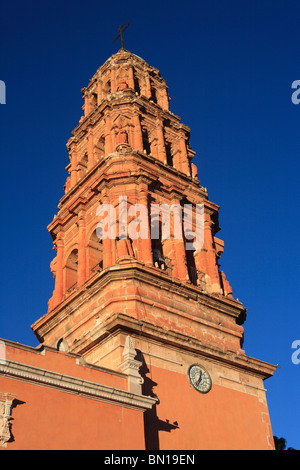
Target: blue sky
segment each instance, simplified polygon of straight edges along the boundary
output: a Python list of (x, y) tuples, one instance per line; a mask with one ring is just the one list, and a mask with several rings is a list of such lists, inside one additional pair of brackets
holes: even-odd
[(230, 0), (153, 2), (143, 4), (137, 1), (91, 2), (45, 0), (39, 1), (11, 1), (1, 6), (0, 43), (0, 79), (6, 83), (6, 105), (0, 105), (1, 201), (1, 232), (0, 337), (34, 346), (37, 342), (29, 326), (47, 311), (54, 284), (49, 265), (54, 255), (51, 238), (46, 229), (57, 209), (67, 174), (65, 168), (68, 163), (66, 143), (82, 114), (81, 90), (106, 59), (118, 50), (119, 44), (112, 42), (118, 31), (119, 23), (131, 22), (125, 34), (125, 47), (159, 69), (169, 87), (171, 109), (191, 130), (191, 140), (201, 184), (207, 188), (210, 200), (220, 205), (220, 237), (225, 241), (225, 251), (221, 259), (221, 266), (233, 288), (234, 296), (243, 302), (248, 311), (244, 348), (248, 355), (279, 366), (274, 376), (265, 383), (273, 433), (286, 439), (288, 446), (300, 449), (299, 375), (300, 366), (292, 363), (292, 341), (300, 340), (299, 315), (299, 196), (300, 106), (292, 103), (292, 82), (300, 79), (299, 44), (300, 6), (298, 1)]

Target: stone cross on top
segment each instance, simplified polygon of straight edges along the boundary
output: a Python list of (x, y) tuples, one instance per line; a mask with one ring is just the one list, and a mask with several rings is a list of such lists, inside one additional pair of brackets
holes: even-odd
[(113, 41), (114, 43), (120, 36), (121, 42), (121, 49), (125, 49), (124, 46), (124, 44), (123, 33), (128, 26), (129, 26), (129, 22), (127, 22), (127, 23), (124, 27), (123, 29), (122, 23), (119, 27), (119, 33), (115, 38)]

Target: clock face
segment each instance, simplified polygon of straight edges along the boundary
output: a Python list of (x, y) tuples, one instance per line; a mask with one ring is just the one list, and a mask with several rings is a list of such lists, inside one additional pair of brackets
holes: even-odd
[(206, 393), (209, 392), (212, 386), (212, 382), (211, 378), (209, 374), (201, 365), (197, 364), (194, 364), (189, 367), (188, 374), (189, 380), (190, 382), (196, 390), (202, 393)]

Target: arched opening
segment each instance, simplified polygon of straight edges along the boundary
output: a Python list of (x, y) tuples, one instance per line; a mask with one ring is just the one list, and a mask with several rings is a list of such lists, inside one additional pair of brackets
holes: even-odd
[(89, 277), (91, 276), (98, 271), (99, 271), (103, 269), (103, 243), (101, 239), (97, 236), (96, 229), (95, 229), (89, 241), (88, 248), (88, 261)]
[(77, 285), (78, 262), (78, 250), (74, 249), (70, 254), (67, 260), (64, 271), (65, 277), (65, 292), (68, 293), (72, 292), (76, 287)]
[(93, 109), (94, 111), (97, 106), (97, 102), (98, 100), (97, 95), (96, 93), (92, 93), (91, 100), (92, 111)]
[(167, 165), (173, 166), (173, 159), (172, 144), (168, 142), (167, 141), (165, 146), (166, 150), (166, 153)]
[(151, 87), (151, 97), (150, 99), (155, 103), (157, 103), (157, 93), (156, 89), (152, 86)]
[(111, 92), (111, 82), (112, 81), (108, 80), (105, 85), (104, 87), (104, 91), (106, 94), (110, 94)]
[(99, 158), (104, 156), (105, 154), (105, 137), (103, 136), (102, 135), (95, 146), (95, 151), (96, 159), (100, 159)]
[(143, 149), (145, 152), (145, 153), (149, 155), (151, 152), (151, 148), (150, 144), (149, 135), (147, 129), (143, 128), (142, 130), (143, 144)]
[(167, 270), (168, 268), (167, 262), (168, 260), (164, 252), (162, 240), (163, 238), (163, 227), (162, 218), (158, 211), (156, 214), (154, 210), (151, 214), (151, 226), (150, 230), (151, 236), (151, 243), (153, 258), (153, 265), (163, 270)]
[(167, 265), (163, 252), (163, 247), (162, 243), (160, 239), (155, 239), (151, 241), (153, 242), (152, 243), (153, 263), (155, 267), (157, 267), (163, 270), (167, 270)]
[(141, 89), (140, 91), (140, 86), (138, 78), (135, 77), (134, 80), (134, 88), (136, 93), (140, 95)]
[(190, 282), (194, 285), (198, 285), (198, 275), (196, 267), (195, 260), (194, 256), (195, 250), (186, 249), (186, 254), (187, 266), (188, 274)]
[(86, 152), (81, 159), (78, 164), (79, 176), (81, 179), (86, 174), (88, 165), (88, 155)]

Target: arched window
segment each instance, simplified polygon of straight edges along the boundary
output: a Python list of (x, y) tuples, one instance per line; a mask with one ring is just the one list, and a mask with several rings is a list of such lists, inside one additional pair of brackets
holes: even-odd
[(108, 80), (105, 85), (104, 87), (104, 91), (106, 94), (110, 94), (111, 92), (111, 82), (112, 81)]
[(84, 168), (86, 169), (88, 164), (88, 155), (86, 152), (81, 160), (81, 163)]
[(153, 258), (153, 265), (163, 270), (167, 270), (168, 266), (167, 263), (167, 259), (164, 252), (162, 240), (164, 235), (163, 232), (163, 223), (162, 218), (160, 213), (155, 211), (151, 211), (151, 222), (150, 220), (151, 225), (150, 229), (151, 237), (151, 242)]
[(86, 173), (88, 165), (88, 155), (86, 152), (81, 159), (78, 164), (79, 176), (80, 178), (84, 178), (83, 177)]
[(152, 86), (151, 87), (151, 100), (155, 103), (157, 103), (157, 93), (156, 89)]
[(149, 135), (147, 129), (143, 128), (142, 130), (143, 144), (143, 149), (145, 152), (145, 153), (149, 155), (151, 152), (151, 148), (149, 139)]
[(65, 271), (65, 292), (68, 293), (72, 292), (76, 287), (77, 283), (78, 260), (78, 250), (74, 249), (70, 254), (67, 260), (64, 271)]
[(189, 279), (192, 284), (197, 285), (198, 285), (198, 275), (195, 262), (194, 254), (195, 250), (190, 250), (186, 249), (186, 253), (187, 267)]
[(153, 263), (155, 267), (157, 267), (163, 270), (167, 270), (167, 265), (166, 260), (163, 253), (163, 247), (162, 243), (160, 239), (154, 239), (153, 238), (152, 243)]
[(106, 137), (102, 136), (101, 137), (98, 141), (95, 147), (95, 151), (96, 157), (97, 158), (103, 157), (105, 154), (105, 138)]
[(103, 245), (102, 241), (97, 235), (96, 230), (94, 230), (88, 244), (88, 260), (89, 272), (89, 276), (91, 276), (96, 272), (103, 269)]
[(165, 149), (166, 147), (166, 152), (167, 164), (171, 166), (173, 166), (173, 158), (172, 147), (171, 143), (167, 142), (166, 141)]
[(138, 78), (135, 77), (134, 80), (134, 84), (135, 92), (139, 94), (140, 96), (140, 86)]
[(92, 93), (91, 100), (92, 110), (94, 110), (97, 106), (97, 102), (98, 100), (97, 95), (96, 93)]

